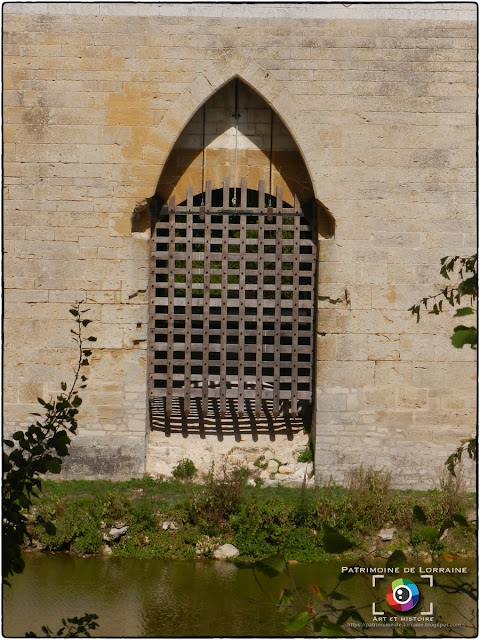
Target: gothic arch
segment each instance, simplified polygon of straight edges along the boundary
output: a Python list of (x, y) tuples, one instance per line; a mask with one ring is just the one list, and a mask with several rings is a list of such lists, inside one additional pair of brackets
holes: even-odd
[(313, 189), (318, 211), (318, 232), (325, 237), (332, 237), (334, 230), (334, 219), (326, 206), (321, 203), (319, 196), (320, 192), (319, 173), (311, 170), (321, 162), (319, 145), (312, 133), (316, 130), (308, 112), (298, 108), (299, 101), (284, 85), (273, 77), (271, 73), (256, 62), (235, 52), (226, 52), (216, 60), (206, 61), (205, 69), (182, 93), (171, 106), (155, 131), (155, 144), (162, 156), (158, 165), (160, 175), (166, 164), (169, 156), (183, 130), (196, 112), (220, 89), (234, 79), (238, 78), (256, 92), (276, 113), (287, 129), (304, 161)]

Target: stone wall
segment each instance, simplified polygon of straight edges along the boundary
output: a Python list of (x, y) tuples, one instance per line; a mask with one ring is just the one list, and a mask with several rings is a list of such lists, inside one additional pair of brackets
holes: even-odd
[[(471, 254), (476, 248), (476, 7), (473, 3), (251, 5), (9, 3), (3, 6), (4, 52), (4, 415), (7, 432), (28, 423), (38, 396), (49, 397), (70, 374), (75, 356), (70, 337), (69, 303), (87, 298), (97, 340), (82, 407), (80, 432), (69, 465), (70, 476), (129, 476), (155, 470), (146, 458), (148, 427), (146, 387), (148, 228), (132, 228), (132, 215), (140, 203), (153, 195), (173, 145), (200, 106), (236, 75), (273, 107), (301, 150), (316, 196), (335, 218), (335, 236), (320, 239), (315, 420), (316, 481), (345, 481), (350, 469), (361, 464), (390, 469), (398, 486), (431, 486), (437, 482), (446, 455), (475, 430), (476, 370), (473, 350), (453, 350), (448, 339), (454, 322), (451, 316), (426, 316), (417, 325), (407, 308), (443, 284), (438, 272), (441, 256)], [(345, 300), (331, 305), (325, 298)]]

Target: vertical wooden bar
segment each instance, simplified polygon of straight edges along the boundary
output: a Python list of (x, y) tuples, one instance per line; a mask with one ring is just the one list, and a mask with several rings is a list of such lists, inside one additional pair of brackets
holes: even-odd
[(294, 219), (293, 259), (293, 281), (292, 304), (292, 337), (291, 360), (291, 413), (293, 418), (296, 418), (297, 413), (298, 391), (298, 338), (299, 316), (299, 310), (298, 306), (299, 300), (299, 282), (300, 260), (300, 227), (301, 219), (299, 214)]
[(212, 204), (212, 202), (211, 181), (207, 179), (206, 184), (205, 207), (207, 211), (211, 208)]
[(244, 413), (244, 399), (245, 377), (244, 379), (245, 359), (245, 295), (246, 273), (246, 239), (247, 217), (245, 214), (240, 214), (240, 246), (239, 250), (240, 254), (239, 269), (239, 301), (238, 324), (238, 414), (241, 419)]
[(150, 252), (151, 257), (150, 270), (150, 303), (149, 314), (148, 357), (149, 376), (148, 381), (148, 388), (149, 398), (153, 399), (154, 383), (155, 345), (155, 319), (154, 315), (155, 311), (156, 287), (156, 261), (153, 255), (156, 250), (157, 238), (157, 230), (158, 220), (156, 220), (150, 241)]
[(261, 415), (262, 395), (262, 375), (263, 335), (263, 298), (264, 284), (263, 280), (264, 276), (264, 240), (265, 218), (261, 214), (258, 218), (258, 226), (257, 281), (257, 323), (256, 346), (256, 385), (255, 408), (255, 414), (258, 419)]
[(175, 293), (175, 212), (169, 212), (169, 242), (168, 265), (168, 315), (167, 338), (167, 378), (166, 413), (168, 419), (171, 416), (173, 392), (173, 370), (174, 348), (174, 315)]
[(299, 199), (297, 195), (295, 193), (294, 198), (294, 209), (295, 213), (300, 213), (301, 211), (301, 207)]
[(193, 214), (186, 214), (186, 271), (185, 294), (185, 336), (184, 359), (184, 413), (187, 418), (190, 411), (191, 381), (191, 335), (192, 313), (192, 272), (193, 242)]
[(277, 185), (276, 190), (276, 208), (278, 213), (282, 213), (283, 209), (283, 189), (282, 185)]
[(190, 211), (192, 209), (193, 205), (193, 187), (191, 186), (189, 186), (187, 190), (187, 207)]
[(208, 412), (209, 372), (209, 329), (210, 307), (210, 255), (211, 233), (211, 214), (205, 215), (204, 234), (204, 269), (203, 282), (204, 286), (203, 301), (203, 343), (202, 366), (202, 411), (204, 418)]
[(265, 184), (264, 180), (259, 180), (258, 187), (258, 206), (261, 214), (264, 211), (265, 207)]
[[(273, 415), (275, 419), (279, 416), (280, 393), (280, 362), (281, 340), (281, 329), (282, 315), (281, 311), (282, 293), (282, 263), (283, 241), (283, 219), (282, 215), (276, 215), (275, 272), (275, 304), (274, 327), (274, 376), (273, 399)], [(277, 186), (277, 206), (278, 204), (278, 195), (279, 191)]]
[(229, 214), (223, 214), (222, 229), (222, 274), (221, 295), (220, 354), (220, 417), (224, 419), (226, 412), (226, 391), (227, 377), (226, 373), (227, 365), (227, 317), (228, 295), (228, 261), (229, 239)]
[(241, 181), (241, 195), (240, 208), (244, 210), (247, 208), (247, 178), (242, 176)]
[(175, 211), (175, 195), (172, 195), (169, 200), (168, 206), (169, 212), (171, 212)]
[(230, 205), (229, 200), (229, 181), (230, 183), (229, 177), (225, 177), (223, 181), (223, 207), (224, 209), (228, 209)]

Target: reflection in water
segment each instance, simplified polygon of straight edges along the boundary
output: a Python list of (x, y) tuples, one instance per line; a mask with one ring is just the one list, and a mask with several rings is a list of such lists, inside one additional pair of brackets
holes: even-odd
[[(26, 567), (23, 576), (16, 576), (11, 589), (4, 588), (3, 632), (6, 637), (22, 636), (28, 631), (40, 632), (41, 624), (48, 624), (53, 630), (59, 627), (61, 618), (92, 612), (98, 613), (100, 626), (95, 635), (103, 637), (179, 637), (286, 636), (285, 623), (293, 611), (280, 611), (268, 600), (271, 596), (277, 603), (280, 590), (289, 584), (285, 575), (272, 579), (261, 579), (267, 590), (263, 594), (250, 570), (240, 570), (231, 563), (207, 561), (182, 561), (140, 560), (109, 557), (80, 558), (59, 554), (26, 554)], [(428, 628), (417, 629), (417, 635), (438, 636), (442, 631), (448, 637), (457, 635), (470, 637), (475, 634), (465, 624), (476, 604), (468, 595), (455, 592), (454, 579), (446, 574), (437, 582), (448, 586), (446, 590), (436, 588), (432, 597), (435, 615), (447, 623), (464, 623), (456, 630)], [(340, 570), (340, 562), (330, 562), (325, 564), (291, 565), (291, 571), (296, 585), (318, 584), (328, 592), (335, 587)], [(350, 598), (356, 606), (364, 606), (362, 616), (371, 622), (371, 580), (368, 576), (357, 575), (342, 583), (339, 590)], [(374, 597), (382, 600), (391, 581), (391, 577), (378, 581)], [(425, 581), (409, 575), (418, 585), (423, 596), (421, 607), (431, 599)], [(474, 582), (476, 571), (475, 562), (462, 562), (470, 572), (461, 578), (468, 583)], [(391, 629), (375, 628), (369, 635), (391, 637)], [(384, 611), (389, 606), (383, 600)]]

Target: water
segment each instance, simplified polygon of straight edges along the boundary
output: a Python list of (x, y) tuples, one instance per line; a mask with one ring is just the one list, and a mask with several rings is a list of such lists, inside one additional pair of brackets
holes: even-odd
[[(238, 569), (234, 564), (207, 560), (186, 561), (141, 560), (111, 557), (95, 557), (83, 558), (66, 555), (30, 553), (25, 555), (26, 565), (24, 573), (12, 579), (12, 588), (4, 588), (3, 619), (3, 634), (8, 637), (24, 636), (28, 630), (41, 634), (41, 625), (48, 624), (54, 632), (61, 626), (61, 618), (90, 612), (98, 614), (100, 626), (94, 635), (105, 637), (172, 637), (293, 636), (297, 634), (285, 632), (285, 623), (294, 611), (280, 611), (269, 599), (277, 601), (281, 588), (291, 586), (284, 575), (271, 579), (261, 577), (267, 592), (262, 592), (250, 570)], [(410, 574), (406, 576), (415, 580), (425, 601), (411, 613), (402, 615), (418, 615), (422, 605), (432, 600), (437, 621), (440, 615), (446, 623), (463, 624), (452, 635), (475, 636), (474, 631), (466, 626), (475, 602), (464, 594), (448, 594), (437, 588), (430, 590), (427, 581)], [(291, 570), (295, 583), (304, 587), (313, 582), (328, 591), (334, 588), (341, 568), (337, 561), (322, 564), (292, 565)], [(368, 622), (372, 622), (370, 578), (357, 575), (342, 584), (339, 590), (351, 598), (356, 606), (363, 606), (362, 615)], [(467, 566), (468, 572), (463, 578), (473, 583), (476, 575), (475, 563), (457, 561), (457, 566)], [(449, 629), (419, 628), (416, 635), (450, 635)], [(386, 588), (396, 575), (378, 581), (377, 596), (385, 597)], [(370, 630), (370, 635), (391, 635), (391, 629), (377, 628)], [(451, 576), (443, 576), (438, 582), (453, 584)], [(384, 601), (383, 606), (387, 616), (395, 615)]]

